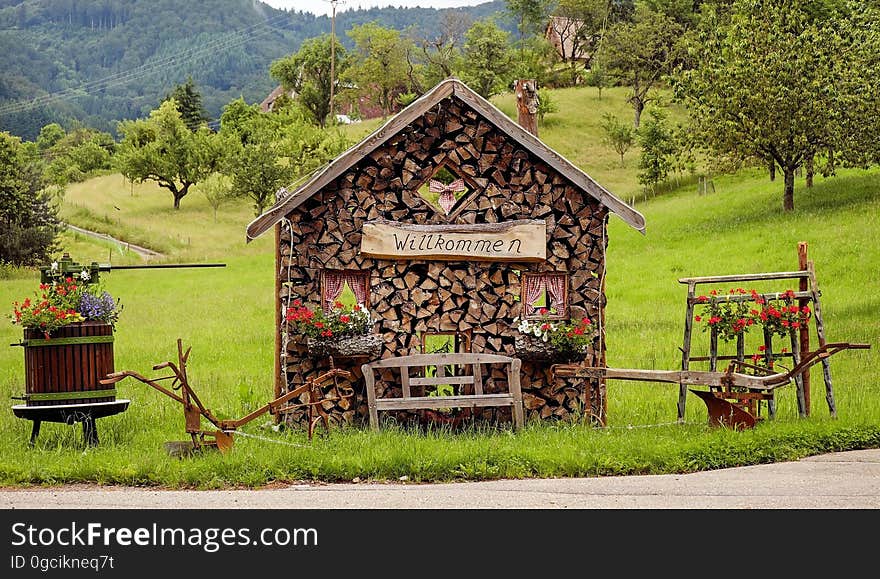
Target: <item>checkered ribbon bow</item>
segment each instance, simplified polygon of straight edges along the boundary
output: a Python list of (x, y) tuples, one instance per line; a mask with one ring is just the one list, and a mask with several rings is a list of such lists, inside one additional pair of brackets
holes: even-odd
[(429, 183), (429, 192), (440, 194), (437, 201), (447, 215), (454, 206), (456, 202), (455, 194), (465, 192), (466, 188), (462, 179), (456, 179), (447, 185), (438, 180), (432, 179)]

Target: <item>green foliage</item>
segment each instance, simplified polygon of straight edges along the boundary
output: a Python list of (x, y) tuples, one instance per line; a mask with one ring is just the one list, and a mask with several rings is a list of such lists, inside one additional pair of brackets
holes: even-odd
[(231, 188), (235, 195), (249, 198), (253, 202), (254, 214), (259, 215), (274, 202), (276, 193), (294, 180), (307, 174), (330, 161), (348, 146), (348, 141), (336, 129), (321, 129), (310, 122), (295, 108), (282, 108), (279, 112), (262, 113), (254, 106), (247, 107), (241, 99), (231, 103), (221, 117), (220, 141), (224, 160), (219, 170), (231, 179)]
[(344, 73), (342, 79), (353, 84), (352, 91), (378, 105), (386, 116), (393, 111), (396, 95), (409, 90), (408, 62), (407, 57), (412, 41), (401, 36), (400, 32), (372, 22), (354, 27), (346, 33), (351, 37), (355, 44), (351, 63)]
[(552, 98), (550, 89), (542, 88), (538, 90), (538, 104), (537, 113), (539, 121), (543, 122), (545, 115), (557, 112), (559, 111), (558, 103)]
[(650, 110), (648, 121), (644, 122), (638, 133), (638, 138), (641, 149), (639, 165), (638, 181), (647, 188), (651, 189), (657, 184), (666, 179), (674, 164), (674, 158), (677, 152), (673, 130), (666, 123), (666, 113), (659, 109), (654, 108)]
[(338, 39), (333, 40), (329, 34), (304, 41), (297, 53), (271, 63), (270, 74), (286, 88), (296, 91), (296, 98), (310, 114), (313, 122), (321, 127), (325, 126), (330, 110), (331, 82), (331, 59), (333, 63), (333, 91), (334, 97), (339, 94), (339, 80), (349, 66), (349, 61), (346, 50)]
[(618, 118), (608, 112), (603, 117), (602, 127), (605, 132), (605, 142), (613, 148), (620, 157), (620, 163), (623, 167), (625, 152), (635, 143), (636, 137), (636, 132), (630, 124), (621, 122)]
[(637, 3), (634, 21), (619, 21), (609, 29), (602, 49), (601, 64), (617, 81), (631, 90), (630, 100), (634, 111), (634, 128), (638, 129), (641, 121), (641, 116), (646, 106), (652, 99), (650, 91), (681, 62), (685, 54), (682, 39), (685, 29), (679, 22), (663, 13), (653, 11), (645, 5)]
[(56, 249), (56, 238), (61, 229), (58, 217), (58, 209), (52, 202), (48, 194), (42, 191), (43, 183), (37, 158), (19, 139), (6, 132), (0, 132), (0, 263), (16, 265), (34, 265), (48, 262), (49, 255)]
[(413, 92), (408, 92), (399, 94), (396, 99), (397, 104), (402, 108), (408, 106), (418, 98), (417, 94)]
[[(217, 119), (226, 103), (240, 96), (250, 103), (260, 102), (275, 86), (266, 71), (272, 62), (298, 49), (304, 41), (330, 31), (330, 18), (272, 8), (264, 3), (235, 0), (187, 3), (185, 10), (175, 1), (104, 0), (97, 2), (54, 0), (37, 2), (0, 3), (0, 66), (4, 79), (0, 95), (0, 128), (33, 141), (43, 126), (54, 122), (69, 129), (77, 120), (103, 131), (115, 132), (118, 120), (145, 118), (163, 96), (191, 76), (199, 87), (208, 116)], [(432, 35), (445, 11), (429, 8), (386, 8), (344, 10), (336, 15), (336, 34), (349, 51), (352, 47), (344, 32), (370, 21), (400, 31), (414, 28), (418, 36)], [(454, 11), (470, 19), (486, 17), (502, 8), (500, 0), (481, 5), (458, 8)]]
[(528, 38), (539, 34), (549, 15), (553, 3), (549, 0), (505, 0), (506, 9), (507, 15), (515, 21), (521, 45)]
[(44, 175), (47, 181), (54, 186), (61, 188), (72, 182), (80, 182), (93, 175), (111, 168), (111, 158), (116, 146), (114, 139), (110, 134), (87, 128), (78, 128), (69, 133), (57, 132), (58, 125), (47, 125), (45, 135), (42, 131), (37, 143), (46, 165)]
[(780, 2), (756, 2), (736, 0), (727, 12), (708, 7), (689, 52), (695, 68), (676, 76), (676, 92), (692, 114), (696, 134), (714, 155), (742, 161), (752, 158), (773, 159), (784, 172), (783, 207), (786, 211), (794, 208), (794, 173), (809, 157), (829, 151), (838, 159), (876, 159), (877, 112), (880, 102), (877, 92), (864, 89), (880, 80), (876, 56), (879, 47), (877, 7), (853, 2), (828, 3), (817, 0), (787, 0)]
[(513, 79), (513, 63), (514, 55), (509, 43), (509, 34), (498, 26), (493, 19), (486, 19), (474, 23), (466, 33), (463, 54), (462, 79), (476, 92), (487, 99), (505, 90)]
[(229, 178), (219, 173), (213, 173), (194, 186), (193, 189), (204, 196), (213, 211), (213, 216), (216, 224), (217, 219), (217, 213), (220, 207), (234, 197), (232, 186)]
[(170, 99), (161, 104), (159, 108), (151, 112), (149, 119), (120, 122), (119, 128), (122, 138), (114, 159), (115, 165), (124, 176), (133, 182), (155, 181), (159, 186), (167, 189), (173, 194), (173, 208), (179, 209), (181, 199), (187, 195), (190, 187), (214, 172), (221, 153), (216, 138), (205, 125), (194, 132), (190, 131), (177, 109), (176, 100)]
[(195, 132), (210, 119), (202, 102), (202, 96), (196, 88), (191, 75), (185, 83), (177, 85), (163, 100), (163, 102), (174, 98), (178, 111), (189, 130)]

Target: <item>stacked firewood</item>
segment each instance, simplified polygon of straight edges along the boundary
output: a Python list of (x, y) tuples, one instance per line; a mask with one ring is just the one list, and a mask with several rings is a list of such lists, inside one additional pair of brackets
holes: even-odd
[[(320, 302), (320, 275), (323, 268), (371, 271), (368, 306), (376, 321), (374, 330), (385, 338), (380, 358), (419, 353), (422, 331), (472, 331), (472, 351), (516, 355), (514, 343), (518, 331), (512, 319), (521, 314), (521, 273), (526, 272), (567, 272), (569, 276), (569, 315), (576, 320), (585, 316), (596, 322), (604, 305), (601, 282), (604, 265), (604, 226), (608, 209), (457, 99), (446, 99), (375, 149), (297, 208), (282, 221), (280, 250), (281, 308), (295, 298), (316, 307)], [(359, 252), (363, 223), (380, 218), (404, 223), (427, 224), (476, 224), (528, 219), (544, 220), (547, 227), (547, 260), (539, 263), (468, 261), (390, 260), (362, 257)], [(564, 388), (550, 375), (549, 364), (529, 361), (522, 365), (522, 386), (527, 418), (563, 418), (583, 410), (585, 393)], [(470, 193), (448, 217), (420, 196), (418, 189), (442, 166), (467, 182)], [(310, 358), (303, 339), (283, 328), (283, 371), (290, 389), (329, 366), (332, 360)], [(329, 409), (341, 422), (360, 420), (366, 412), (359, 366), (368, 359), (332, 359), (333, 365), (355, 371), (359, 392), (356, 403)], [(485, 391), (492, 392), (504, 375), (487, 378)], [(597, 365), (599, 341), (585, 362)]]

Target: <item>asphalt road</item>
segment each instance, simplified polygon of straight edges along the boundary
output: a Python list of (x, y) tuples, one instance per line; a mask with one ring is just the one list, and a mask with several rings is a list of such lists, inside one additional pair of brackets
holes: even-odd
[(5, 509), (875, 509), (880, 508), (880, 448), (820, 455), (790, 462), (715, 470), (689, 474), (583, 478), (508, 480), (442, 484), (372, 483), (322, 484), (295, 484), (257, 490), (234, 490), (186, 491), (88, 485), (30, 488), (0, 488), (0, 508)]

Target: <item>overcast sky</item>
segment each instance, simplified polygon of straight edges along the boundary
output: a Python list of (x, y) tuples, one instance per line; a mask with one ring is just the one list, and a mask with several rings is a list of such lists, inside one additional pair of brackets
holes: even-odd
[[(366, 9), (374, 7), (384, 7), (388, 6), (401, 7), (445, 8), (450, 7), (473, 6), (487, 2), (491, 0), (338, 0), (336, 4), (336, 14), (347, 10)], [(330, 0), (260, 0), (264, 3), (276, 8), (297, 10), (305, 12), (311, 12), (317, 15), (331, 15), (332, 7)]]

